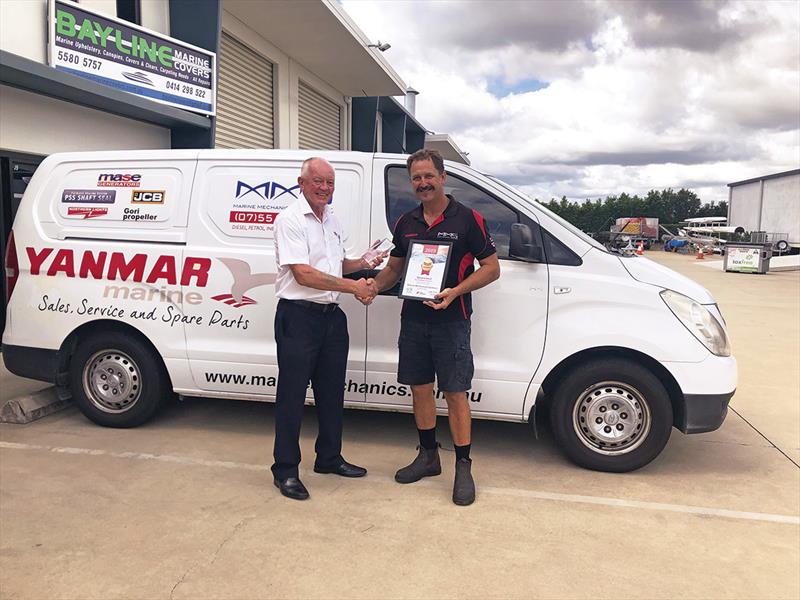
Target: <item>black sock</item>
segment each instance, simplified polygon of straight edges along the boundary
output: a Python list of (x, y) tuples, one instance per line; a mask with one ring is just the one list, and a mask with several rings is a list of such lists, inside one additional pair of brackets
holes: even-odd
[(454, 445), (456, 457), (457, 461), (463, 458), (468, 459), (470, 458), (470, 454), (471, 444), (467, 444), (462, 446)]
[(418, 429), (419, 439), (421, 447), (425, 449), (436, 449), (436, 427), (429, 429)]

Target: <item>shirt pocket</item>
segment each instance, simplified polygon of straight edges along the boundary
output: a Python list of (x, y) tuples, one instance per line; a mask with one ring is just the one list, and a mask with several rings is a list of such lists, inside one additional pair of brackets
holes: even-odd
[(344, 260), (346, 254), (346, 250), (344, 244), (344, 239), (343, 235), (341, 231), (333, 231), (333, 246), (338, 250), (338, 256), (340, 260)]

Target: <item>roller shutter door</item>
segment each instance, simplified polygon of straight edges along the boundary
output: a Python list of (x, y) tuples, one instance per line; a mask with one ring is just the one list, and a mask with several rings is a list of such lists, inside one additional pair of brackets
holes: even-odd
[(217, 98), (216, 148), (274, 148), (273, 112), (273, 67), (271, 63), (223, 31), (221, 38)]
[(339, 150), (341, 146), (341, 125), (340, 106), (301, 81), (299, 81), (298, 113), (299, 121), (299, 149), (316, 149)]

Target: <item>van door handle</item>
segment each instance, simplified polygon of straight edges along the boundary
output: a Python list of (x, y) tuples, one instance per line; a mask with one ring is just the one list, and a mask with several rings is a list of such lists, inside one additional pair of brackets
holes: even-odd
[(555, 286), (553, 289), (554, 294), (566, 294), (571, 292), (571, 288), (567, 287)]

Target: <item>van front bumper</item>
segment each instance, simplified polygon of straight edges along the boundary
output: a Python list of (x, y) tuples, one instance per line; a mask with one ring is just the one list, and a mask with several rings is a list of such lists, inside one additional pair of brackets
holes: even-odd
[(721, 357), (710, 355), (706, 359), (698, 363), (686, 363), (670, 362), (662, 363), (674, 377), (681, 394), (676, 398), (673, 394), (674, 414), (673, 426), (686, 434), (710, 432), (719, 428), (727, 415), (729, 402), (736, 390), (738, 375), (737, 363), (734, 357)]
[(3, 360), (8, 371), (17, 376), (56, 384), (59, 362), (59, 350), (2, 344), (2, 350)]
[(708, 395), (702, 394), (684, 394), (682, 411), (677, 412), (674, 425), (685, 434), (702, 433), (716, 430), (721, 426), (727, 414), (729, 402), (736, 390), (725, 394)]

